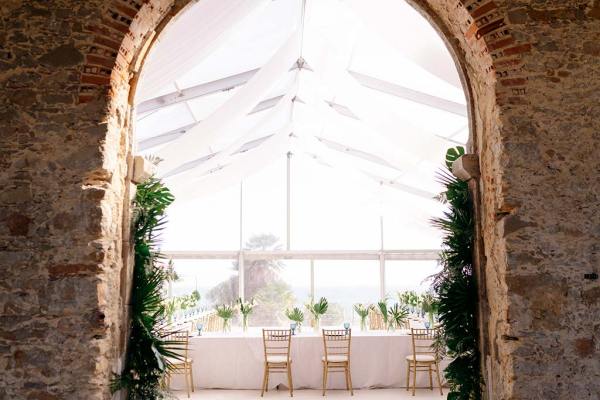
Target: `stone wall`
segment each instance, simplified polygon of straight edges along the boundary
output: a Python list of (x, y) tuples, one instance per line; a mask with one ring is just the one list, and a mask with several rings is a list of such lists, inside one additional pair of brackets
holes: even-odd
[[(127, 297), (130, 274), (128, 227), (131, 187), (129, 180), (132, 136), (131, 99), (144, 56), (156, 35), (190, 0), (5, 0), (0, 3), (0, 129), (0, 372), (0, 399), (109, 399), (108, 384), (111, 372), (120, 371), (126, 336)], [(471, 151), (479, 153), (482, 176), (477, 187), (481, 198), (479, 221), (483, 244), (479, 273), (482, 289), (482, 334), (489, 393), (496, 399), (595, 399), (600, 391), (600, 282), (583, 279), (584, 273), (597, 272), (600, 255), (600, 158), (594, 153), (600, 142), (600, 0), (410, 0), (441, 32), (455, 56), (469, 98), (472, 128)]]

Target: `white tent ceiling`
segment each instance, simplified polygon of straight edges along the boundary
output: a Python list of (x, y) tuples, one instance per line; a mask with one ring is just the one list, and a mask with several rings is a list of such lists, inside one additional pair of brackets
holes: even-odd
[(161, 35), (148, 57), (136, 96), (138, 152), (162, 157), (158, 172), (181, 198), (197, 197), (236, 183), (289, 152), (305, 155), (324, 165), (344, 169), (370, 183), (379, 193), (383, 190), (391, 191), (395, 200), (398, 194), (430, 198), (439, 191), (431, 175), (443, 159), (447, 147), (466, 142), (468, 135), (466, 103), (452, 59), (432, 27), (409, 6), (398, 0), (202, 0), (178, 17)]

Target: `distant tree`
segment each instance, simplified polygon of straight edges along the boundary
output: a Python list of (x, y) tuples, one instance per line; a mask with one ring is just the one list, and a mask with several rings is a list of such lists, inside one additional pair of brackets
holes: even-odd
[(285, 314), (285, 310), (294, 306), (296, 299), (289, 285), (281, 280), (276, 280), (259, 289), (255, 297), (257, 304), (254, 311), (254, 314), (251, 320), (251, 325), (256, 326), (264, 326), (285, 324), (287, 321)]
[[(258, 301), (250, 322), (253, 326), (261, 321), (265, 325), (274, 319), (285, 320), (282, 310), (294, 303), (294, 296), (290, 286), (281, 279), (280, 273), (284, 265), (281, 261), (268, 260), (245, 261), (244, 290), (246, 298), (254, 298)], [(216, 304), (225, 304), (235, 302), (239, 295), (239, 281), (237, 274), (208, 291), (207, 298)], [(244, 250), (253, 251), (276, 251), (282, 248), (278, 238), (272, 234), (260, 234), (251, 236), (244, 246)], [(237, 261), (232, 264), (232, 269), (239, 273), (239, 265)]]

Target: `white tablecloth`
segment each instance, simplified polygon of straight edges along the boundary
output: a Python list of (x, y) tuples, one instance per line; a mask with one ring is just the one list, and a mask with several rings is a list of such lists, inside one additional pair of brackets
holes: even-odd
[[(244, 389), (260, 389), (262, 381), (264, 357), (261, 333), (252, 333), (204, 334), (203, 336), (190, 338), (190, 356), (193, 360), (193, 369), (194, 387), (201, 388)], [(412, 354), (411, 336), (403, 333), (378, 331), (366, 332), (353, 332), (351, 344), (351, 374), (354, 388), (404, 387), (406, 383), (406, 356)], [(323, 341), (321, 336), (313, 333), (303, 333), (292, 336), (291, 351), (293, 384), (296, 389), (306, 388), (317, 389), (322, 387), (322, 371)], [(344, 376), (340, 373), (332, 373), (329, 377), (328, 388), (345, 388)], [(271, 374), (268, 387), (272, 388), (281, 383), (287, 384), (285, 374)], [(417, 376), (417, 386), (429, 386), (429, 378), (427, 372), (419, 372)], [(172, 388), (183, 388), (184, 383), (181, 376), (174, 376), (172, 382)], [(442, 370), (446, 363), (442, 362)]]

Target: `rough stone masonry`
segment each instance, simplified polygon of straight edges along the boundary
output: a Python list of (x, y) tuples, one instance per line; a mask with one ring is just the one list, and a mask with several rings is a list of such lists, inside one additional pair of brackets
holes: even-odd
[[(176, 12), (184, 12), (190, 0), (3, 0), (0, 4), (0, 378), (0, 399), (111, 399), (108, 387), (111, 373), (120, 371), (125, 347), (127, 303), (131, 271), (129, 240), (130, 181), (133, 134), (131, 106), (136, 82), (148, 47)], [(600, 0), (409, 0), (439, 30), (455, 57), (470, 104), (471, 132), (470, 152), (479, 154), (481, 177), (472, 187), (478, 199), (478, 275), (481, 298), (480, 324), (484, 359), (485, 395), (496, 400), (523, 399), (600, 399), (600, 283), (583, 275), (599, 271), (600, 255), (600, 56)]]

